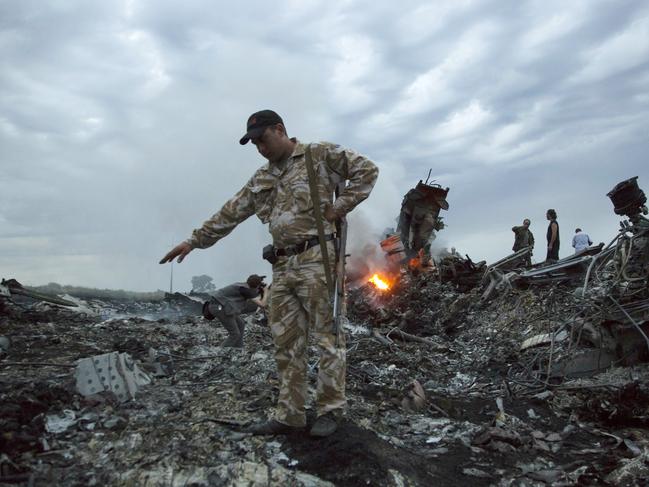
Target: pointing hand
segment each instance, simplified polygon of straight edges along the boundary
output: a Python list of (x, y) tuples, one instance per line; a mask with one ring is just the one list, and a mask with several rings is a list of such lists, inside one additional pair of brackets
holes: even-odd
[(177, 263), (181, 263), (184, 259), (193, 249), (190, 244), (186, 242), (182, 242), (175, 247), (161, 259), (159, 263), (162, 264), (172, 261), (175, 257), (178, 257)]

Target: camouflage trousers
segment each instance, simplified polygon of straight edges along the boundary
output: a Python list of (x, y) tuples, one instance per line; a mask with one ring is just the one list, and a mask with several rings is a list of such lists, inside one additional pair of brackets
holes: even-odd
[(433, 232), (435, 224), (435, 218), (431, 215), (426, 215), (418, 221), (413, 222), (412, 227), (413, 236), (412, 237), (412, 247), (413, 251), (418, 251), (423, 248), (427, 255), (429, 253), (431, 236)]
[[(333, 411), (342, 412), (346, 404), (345, 392), (346, 352), (344, 332), (339, 330), (337, 343), (332, 328), (332, 308), (327, 289), (320, 249), (316, 246), (300, 254), (279, 260), (273, 267), (273, 278), (271, 292), (270, 326), (276, 348), (276, 359), (280, 383), (279, 397), (274, 416), (275, 420), (293, 426), (302, 426), (306, 425), (305, 406), (307, 395), (307, 376), (308, 356), (307, 351), (309, 334), (313, 332), (320, 354), (316, 393), (317, 416)], [(330, 263), (334, 258), (333, 247), (329, 241)]]
[(401, 237), (402, 241), (407, 248), (407, 257), (413, 257), (421, 248), (428, 254), (429, 252), (429, 241), (433, 232), (435, 224), (435, 218), (432, 214), (428, 214), (418, 217), (414, 217), (407, 213), (403, 212), (400, 216), (399, 227), (401, 231)]

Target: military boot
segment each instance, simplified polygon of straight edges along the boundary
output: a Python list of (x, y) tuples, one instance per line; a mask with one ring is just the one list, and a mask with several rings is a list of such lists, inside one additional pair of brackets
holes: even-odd
[(249, 426), (245, 431), (254, 435), (288, 435), (302, 430), (304, 428), (287, 425), (273, 419), (272, 419)]
[(325, 437), (329, 436), (334, 433), (337, 429), (339, 420), (334, 414), (330, 412), (318, 417), (309, 432), (312, 437)]

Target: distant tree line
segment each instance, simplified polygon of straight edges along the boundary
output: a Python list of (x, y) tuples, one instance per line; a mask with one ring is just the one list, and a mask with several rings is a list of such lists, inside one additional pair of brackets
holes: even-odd
[(65, 294), (81, 298), (92, 298), (122, 300), (155, 301), (161, 300), (165, 297), (165, 292), (161, 290), (150, 292), (139, 292), (122, 290), (100, 289), (77, 286), (63, 285), (53, 282), (51, 282), (46, 285), (38, 286), (24, 286), (27, 288), (41, 293), (58, 295)]

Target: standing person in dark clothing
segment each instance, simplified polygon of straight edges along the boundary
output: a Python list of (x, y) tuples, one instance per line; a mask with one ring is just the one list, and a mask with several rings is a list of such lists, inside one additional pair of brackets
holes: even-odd
[(553, 208), (546, 211), (546, 218), (550, 221), (547, 232), (547, 244), (548, 242), (546, 262), (550, 263), (555, 262), (559, 259), (560, 238), (559, 235), (559, 225), (556, 220), (557, 214)]
[(240, 315), (255, 311), (259, 307), (265, 308), (267, 301), (267, 289), (262, 280), (266, 277), (254, 274), (248, 277), (246, 283), (234, 283), (216, 291), (211, 300), (203, 304), (203, 316), (210, 321), (217, 318), (228, 332), (228, 338), (222, 343), (222, 347), (231, 347), (242, 348), (245, 328), (245, 322)]

